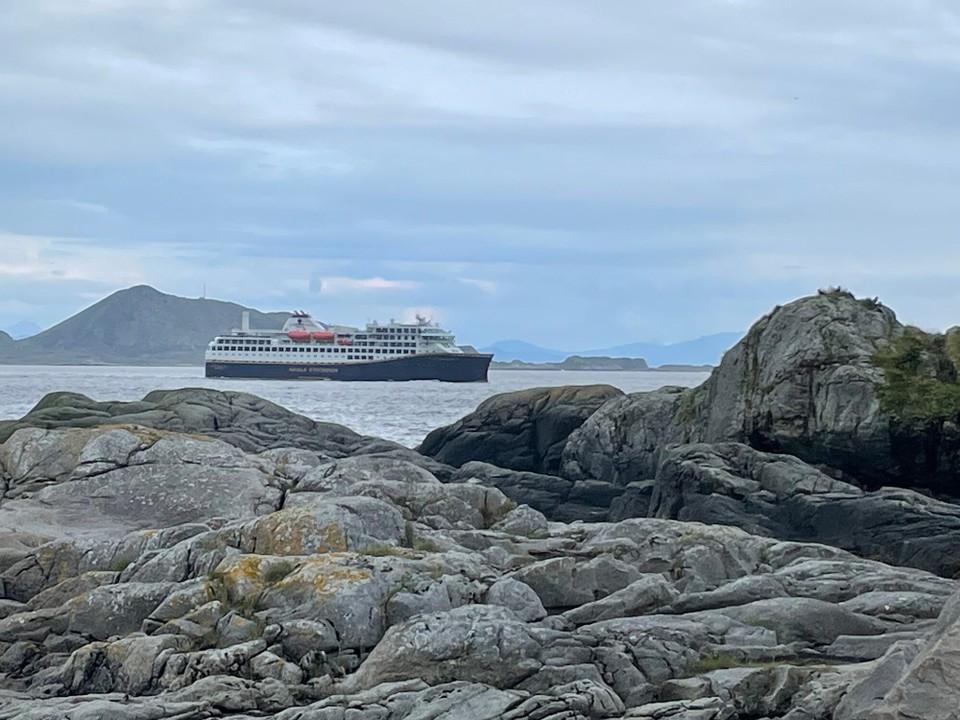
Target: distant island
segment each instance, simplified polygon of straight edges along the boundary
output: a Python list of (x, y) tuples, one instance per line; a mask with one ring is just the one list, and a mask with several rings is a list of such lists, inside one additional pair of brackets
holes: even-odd
[(549, 362), (533, 363), (516, 360), (505, 362), (494, 361), (490, 366), (495, 369), (507, 370), (602, 371), (684, 372), (699, 371), (708, 372), (714, 368), (710, 365), (697, 365), (675, 364), (650, 367), (644, 358), (612, 357), (599, 356), (589, 357), (573, 355), (559, 362)]
[(576, 356), (584, 358), (636, 359), (643, 358), (650, 367), (663, 368), (667, 366), (715, 366), (719, 363), (725, 351), (734, 345), (742, 336), (741, 332), (724, 332), (668, 344), (639, 342), (596, 348), (577, 347), (561, 349), (543, 347), (521, 340), (502, 340), (480, 348), (480, 352), (493, 354), (496, 361), (508, 363), (518, 361), (525, 363), (550, 365), (563, 363), (566, 359)]

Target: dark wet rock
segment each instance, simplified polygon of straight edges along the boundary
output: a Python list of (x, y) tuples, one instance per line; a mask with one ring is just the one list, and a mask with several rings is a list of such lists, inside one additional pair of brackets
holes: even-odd
[(612, 522), (617, 522), (628, 518), (645, 517), (649, 515), (650, 502), (653, 492), (655, 481), (651, 479), (643, 481), (637, 481), (629, 483), (623, 488), (623, 493), (612, 502), (608, 518)]
[(516, 503), (528, 505), (549, 517), (555, 517), (561, 505), (565, 503), (573, 486), (573, 482), (554, 476), (506, 469), (484, 462), (473, 461), (464, 464), (452, 477), (452, 482), (477, 482), (490, 487), (495, 487)]
[(682, 400), (690, 391), (686, 388), (666, 387), (652, 392), (631, 394), (611, 399), (590, 416), (569, 438), (563, 451), (560, 473), (563, 477), (578, 480), (596, 479), (621, 486), (654, 478), (659, 461), (659, 451), (665, 444), (689, 441), (689, 432), (675, 420)]
[(420, 452), (443, 463), (459, 467), (470, 461), (479, 461), (514, 470), (555, 475), (559, 469), (561, 453), (569, 435), (606, 401), (622, 395), (622, 391), (607, 385), (594, 385), (524, 390), (495, 396), (481, 403), (474, 412), (452, 425), (432, 431), (417, 448)]
[(594, 522), (607, 520), (624, 489), (610, 483), (591, 480), (572, 482), (556, 476), (506, 469), (487, 463), (474, 461), (465, 464), (452, 475), (451, 481), (480, 483), (486, 486), (496, 487), (515, 503), (529, 506), (542, 513), (549, 519), (564, 522), (579, 520)]
[(762, 453), (740, 443), (681, 445), (664, 450), (649, 511), (652, 516), (733, 525), (757, 533), (785, 539), (825, 543), (894, 564), (916, 567), (951, 577), (960, 571), (960, 557), (954, 551), (960, 541), (960, 505), (938, 501), (910, 490), (889, 487), (871, 493), (832, 478), (792, 456)]

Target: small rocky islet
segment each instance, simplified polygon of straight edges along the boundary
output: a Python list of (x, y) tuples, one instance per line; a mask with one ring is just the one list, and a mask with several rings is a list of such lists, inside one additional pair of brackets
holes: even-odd
[(100, 402), (72, 393), (51, 393), (23, 418), (0, 423), (0, 719), (117, 719), (440, 720), (621, 718), (659, 720), (949, 720), (960, 713), (960, 434), (960, 336), (927, 334), (901, 324), (883, 304), (834, 289), (779, 307), (756, 323), (701, 386), (626, 395), (609, 385), (535, 389), (492, 397), (454, 425), (433, 431), (416, 450), (300, 416), (250, 394), (194, 389), (152, 392), (138, 402)]

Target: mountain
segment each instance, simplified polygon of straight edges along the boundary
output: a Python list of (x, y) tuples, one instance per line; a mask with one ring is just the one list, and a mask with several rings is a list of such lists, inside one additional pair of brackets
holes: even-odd
[(1, 330), (15, 340), (26, 338), (39, 333), (42, 329), (38, 324), (28, 321), (22, 321), (4, 328)]
[[(206, 299), (191, 299), (165, 294), (151, 287), (141, 285), (118, 291), (57, 325), (29, 338), (8, 342), (0, 338), (0, 364), (123, 364), (156, 365), (202, 364), (205, 348), (213, 337), (240, 326), (243, 311), (249, 309), (235, 303)], [(287, 313), (263, 313), (250, 309), (250, 327), (277, 329), (289, 317)]]
[(561, 362), (569, 356), (595, 357), (642, 358), (652, 367), (664, 365), (717, 365), (725, 351), (732, 347), (744, 334), (730, 332), (710, 335), (687, 341), (666, 345), (650, 343), (635, 343), (599, 349), (563, 351), (545, 348), (518, 340), (499, 341), (480, 350), (486, 353), (494, 353), (494, 361), (503, 362), (520, 361), (530, 363), (550, 363)]
[(483, 353), (493, 353), (495, 361), (508, 362), (518, 360), (531, 363), (560, 362), (573, 353), (567, 353), (560, 351), (543, 348), (521, 340), (504, 340), (479, 350)]

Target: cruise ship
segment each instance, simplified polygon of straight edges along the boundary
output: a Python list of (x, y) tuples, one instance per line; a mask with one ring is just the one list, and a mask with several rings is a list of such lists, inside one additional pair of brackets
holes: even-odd
[(249, 328), (249, 313), (243, 313), (242, 328), (212, 339), (205, 354), (205, 373), (207, 377), (273, 379), (315, 379), (349, 381), (394, 381), (435, 380), (451, 382), (485, 382), (492, 355), (465, 351), (456, 345), (452, 334), (420, 316), (412, 323), (368, 323), (364, 329), (321, 323), (302, 310), (291, 313), (281, 330), (262, 330)]

